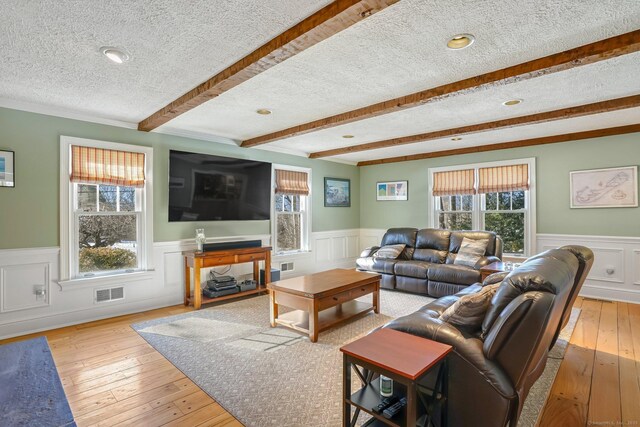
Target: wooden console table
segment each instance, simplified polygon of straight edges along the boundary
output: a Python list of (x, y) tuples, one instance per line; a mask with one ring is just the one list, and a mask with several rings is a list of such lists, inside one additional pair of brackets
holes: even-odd
[[(187, 251), (181, 252), (184, 258), (185, 274), (185, 297), (184, 304), (188, 306), (192, 302), (195, 309), (200, 309), (202, 304), (264, 292), (266, 292), (266, 284), (271, 281), (271, 246), (264, 246), (262, 247), (247, 248), (213, 251), (200, 252), (194, 251)], [(256, 289), (240, 292), (233, 294), (215, 298), (208, 298), (203, 296), (200, 288), (201, 284), (201, 269), (205, 268), (243, 263), (253, 262), (253, 277), (257, 284)], [(260, 261), (264, 261), (265, 265), (265, 285), (259, 284), (259, 265)], [(194, 271), (193, 278), (193, 296), (191, 293), (191, 267)]]

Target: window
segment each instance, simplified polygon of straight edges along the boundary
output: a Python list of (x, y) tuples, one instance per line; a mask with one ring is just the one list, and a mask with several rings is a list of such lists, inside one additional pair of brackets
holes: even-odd
[(308, 236), (310, 220), (310, 170), (294, 168), (286, 169), (279, 166), (275, 168), (274, 225), (273, 241), (276, 253), (286, 253), (299, 252), (308, 250)]
[(527, 256), (534, 252), (534, 244), (532, 236), (535, 236), (534, 183), (535, 159), (524, 160), (460, 166), (451, 168), (437, 168), (431, 170), (433, 217), (433, 227), (457, 230), (466, 230), (475, 229), (493, 231), (500, 235), (504, 244), (504, 255)]
[(61, 195), (61, 234), (63, 265), (63, 278), (80, 279), (138, 272), (150, 269), (152, 225), (151, 208), (151, 180), (152, 148), (141, 147), (66, 137), (61, 137), (61, 162), (63, 166), (61, 174), (61, 188), (66, 189)]

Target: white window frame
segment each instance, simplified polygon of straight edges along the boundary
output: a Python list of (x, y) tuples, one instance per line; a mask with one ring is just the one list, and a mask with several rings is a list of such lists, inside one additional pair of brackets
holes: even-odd
[[(277, 164), (272, 164), (272, 180), (271, 203), (271, 214), (272, 232), (271, 236), (272, 244), (275, 256), (282, 256), (310, 252), (310, 242), (312, 211), (312, 170), (309, 168)], [(306, 208), (301, 218), (302, 225), (301, 250), (287, 251), (276, 252), (277, 246), (277, 226), (275, 200), (276, 176), (276, 169), (303, 172), (307, 173), (307, 181), (309, 188), (309, 193), (305, 204)]]
[[(149, 272), (153, 270), (153, 148), (141, 146), (65, 136), (60, 136), (60, 143), (60, 273), (60, 285), (85, 283), (89, 284), (100, 283), (109, 283), (114, 280), (121, 282), (123, 278), (127, 277), (133, 280), (146, 279)], [(78, 265), (77, 252), (74, 248), (77, 244), (78, 215), (75, 211), (74, 183), (70, 181), (71, 167), (71, 145), (75, 145), (105, 149), (145, 153), (145, 180), (144, 191), (135, 193), (142, 210), (138, 218), (138, 243), (137, 248), (139, 260), (137, 269), (124, 271), (104, 272), (89, 277), (75, 274)]]
[[(438, 172), (442, 172), (458, 170), (474, 169), (474, 182), (478, 183), (478, 169), (488, 167), (506, 166), (511, 165), (524, 164), (528, 164), (530, 189), (525, 197), (525, 222), (527, 225), (524, 230), (525, 234), (525, 251), (524, 256), (528, 257), (536, 253), (536, 222), (537, 218), (536, 211), (536, 158), (519, 159), (458, 165), (433, 168), (429, 168), (429, 196), (427, 197), (428, 205), (427, 207), (431, 217), (429, 222), (431, 227), (438, 228), (438, 211), (433, 194), (434, 174)], [(480, 230), (483, 224), (482, 195), (477, 193), (473, 198), (472, 228)]]

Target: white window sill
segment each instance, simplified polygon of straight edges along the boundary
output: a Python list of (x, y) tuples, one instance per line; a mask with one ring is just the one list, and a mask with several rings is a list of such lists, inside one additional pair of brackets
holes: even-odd
[(120, 284), (138, 281), (148, 280), (154, 278), (155, 274), (155, 270), (146, 270), (129, 273), (125, 273), (102, 276), (77, 278), (63, 280), (59, 280), (58, 283), (63, 291), (68, 290), (82, 289), (89, 287), (107, 285)]
[(303, 251), (296, 251), (288, 252), (274, 253), (272, 257), (275, 260), (287, 258), (296, 258), (309, 256), (312, 252), (309, 250), (305, 250)]

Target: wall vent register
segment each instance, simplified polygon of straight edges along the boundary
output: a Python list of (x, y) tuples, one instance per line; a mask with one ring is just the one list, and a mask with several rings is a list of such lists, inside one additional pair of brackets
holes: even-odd
[(95, 299), (95, 303), (101, 303), (111, 301), (124, 299), (124, 287), (120, 286), (120, 287), (109, 288), (105, 289), (100, 289), (96, 290)]

